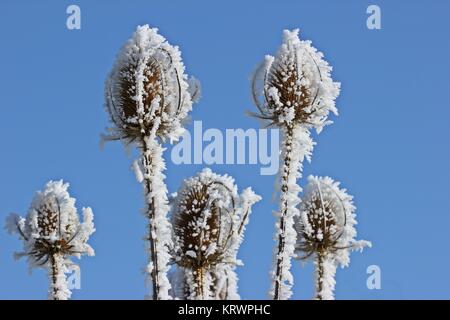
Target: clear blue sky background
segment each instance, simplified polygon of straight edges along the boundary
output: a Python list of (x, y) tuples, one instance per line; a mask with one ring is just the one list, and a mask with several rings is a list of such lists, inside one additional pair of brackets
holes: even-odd
[[(305, 165), (305, 174), (329, 175), (341, 181), (356, 198), (359, 237), (373, 241), (373, 249), (353, 254), (350, 268), (337, 271), (336, 297), (340, 299), (450, 298), (450, 232), (449, 151), (450, 109), (447, 95), (450, 88), (449, 1), (174, 1), (6, 1), (0, 3), (0, 108), (1, 112), (0, 203), (0, 221), (11, 211), (25, 214), (33, 196), (50, 179), (65, 179), (71, 183), (71, 192), (81, 206), (93, 206), (97, 231), (90, 240), (98, 255), (81, 259), (82, 289), (73, 292), (74, 299), (141, 299), (146, 292), (142, 270), (146, 260), (143, 244), (145, 220), (140, 211), (143, 206), (142, 191), (129, 168), (135, 155), (126, 153), (121, 143), (109, 143), (102, 152), (99, 147), (99, 135), (109, 123), (103, 108), (103, 83), (119, 49), (139, 24), (155, 25), (172, 43), (180, 45), (188, 72), (203, 81), (203, 98), (192, 113), (192, 120), (202, 120), (204, 128), (258, 128), (258, 122), (246, 116), (244, 111), (254, 109), (250, 99), (249, 76), (266, 53), (274, 53), (281, 40), (283, 28), (300, 28), (302, 37), (312, 40), (334, 67), (334, 78), (342, 82), (342, 93), (337, 100), (341, 116), (318, 137), (312, 164)], [(275, 176), (260, 176), (258, 165), (217, 165), (212, 168), (221, 173), (227, 172), (234, 176), (240, 188), (251, 186), (265, 199), (256, 205), (240, 255), (246, 265), (239, 269), (241, 296), (247, 298), (267, 298), (272, 251), (273, 219), (271, 211), (278, 207), (272, 199)], [(12, 254), (21, 247), (16, 238), (0, 231), (0, 298), (46, 299), (47, 278), (41, 269), (28, 276), (26, 261), (13, 261)], [(296, 280), (294, 298), (310, 299), (313, 289), (311, 264), (303, 268), (296, 262), (293, 268)], [(171, 193), (177, 189), (182, 178), (192, 175), (203, 167), (195, 165), (174, 166), (168, 158), (167, 184)], [(380, 5), (382, 12), (382, 30), (372, 31), (366, 28), (366, 7), (372, 3)], [(82, 30), (66, 30), (66, 6), (77, 3), (82, 9)], [(368, 290), (366, 286), (366, 268), (374, 263), (382, 269), (382, 290)]]

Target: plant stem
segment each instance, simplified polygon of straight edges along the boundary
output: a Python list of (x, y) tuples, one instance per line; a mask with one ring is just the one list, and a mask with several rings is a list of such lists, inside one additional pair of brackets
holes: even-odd
[(158, 263), (158, 249), (157, 251), (158, 243), (158, 227), (156, 223), (154, 223), (156, 215), (156, 204), (154, 195), (150, 196), (154, 190), (152, 182), (153, 173), (151, 169), (153, 163), (157, 159), (152, 159), (151, 155), (153, 155), (148, 144), (146, 139), (143, 139), (143, 153), (142, 157), (143, 167), (145, 171), (144, 181), (146, 200), (148, 206), (147, 211), (147, 216), (149, 220), (149, 236), (148, 236), (150, 251), (150, 257), (153, 267), (151, 272), (152, 284), (152, 299), (156, 300), (160, 299), (160, 271)]
[(51, 288), (51, 299), (54, 300), (59, 300), (58, 295), (57, 297), (58, 290), (56, 284), (57, 286), (57, 281), (58, 267), (56, 264), (55, 254), (51, 254), (50, 257), (51, 279), (52, 283)]
[(64, 258), (59, 254), (53, 253), (49, 255), (50, 271), (49, 269), (51, 283), (49, 293), (49, 299), (54, 300), (66, 300), (70, 296), (70, 292), (67, 287), (67, 283), (65, 281), (65, 277), (62, 262)]
[(196, 286), (196, 300), (204, 300), (205, 296), (205, 278), (204, 280), (205, 275), (204, 273), (205, 271), (203, 267), (199, 267), (195, 272), (196, 272), (195, 276)]
[(291, 162), (293, 131), (292, 127), (288, 126), (286, 130), (284, 142), (285, 144), (285, 151), (282, 170), (281, 189), (281, 199), (283, 199), (280, 206), (280, 211), (279, 224), (280, 232), (278, 238), (278, 246), (275, 279), (275, 285), (273, 297), (274, 300), (279, 300), (280, 296), (281, 284), (284, 278), (283, 274), (285, 270), (283, 268), (285, 245), (286, 215), (287, 217), (288, 206), (287, 199), (289, 191), (289, 177), (291, 174), (290, 170)]
[(321, 251), (317, 253), (316, 262), (316, 296), (316, 300), (323, 300), (323, 291), (324, 271), (324, 255)]

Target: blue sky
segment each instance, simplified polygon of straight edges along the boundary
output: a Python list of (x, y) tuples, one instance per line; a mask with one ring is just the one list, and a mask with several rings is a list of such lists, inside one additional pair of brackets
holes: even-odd
[[(306, 164), (304, 174), (329, 175), (338, 180), (354, 195), (357, 208), (359, 237), (373, 242), (373, 248), (353, 255), (350, 268), (338, 270), (336, 292), (337, 299), (450, 298), (450, 254), (448, 250), (450, 217), (449, 161), (450, 108), (446, 95), (450, 88), (450, 42), (448, 37), (450, 5), (449, 1), (286, 1), (50, 1), (6, 1), (0, 3), (0, 37), (1, 41), (0, 106), (3, 121), (0, 130), (2, 141), (0, 164), (0, 221), (10, 212), (25, 214), (33, 196), (50, 178), (70, 181), (72, 195), (78, 199), (78, 206), (92, 206), (97, 230), (91, 240), (97, 256), (81, 259), (82, 289), (73, 291), (73, 299), (141, 299), (146, 292), (142, 270), (146, 260), (142, 239), (145, 233), (145, 218), (139, 213), (143, 206), (142, 191), (130, 168), (135, 152), (127, 153), (120, 143), (109, 143), (100, 151), (99, 135), (109, 123), (103, 108), (103, 83), (119, 49), (139, 23), (157, 26), (170, 42), (180, 45), (188, 72), (202, 81), (203, 97), (192, 113), (192, 120), (203, 120), (203, 128), (259, 128), (258, 121), (246, 116), (245, 111), (255, 109), (250, 100), (249, 77), (257, 64), (267, 53), (274, 53), (281, 41), (281, 31), (286, 28), (301, 28), (301, 37), (312, 40), (334, 68), (334, 78), (342, 83), (342, 92), (337, 101), (341, 116), (318, 137), (312, 163)], [(215, 165), (212, 170), (233, 175), (240, 188), (252, 186), (264, 199), (255, 206), (240, 255), (246, 265), (239, 270), (241, 296), (246, 299), (267, 297), (272, 252), (273, 212), (278, 206), (272, 199), (275, 176), (260, 176), (258, 165)], [(46, 299), (47, 279), (43, 270), (35, 270), (30, 277), (26, 261), (13, 261), (12, 253), (20, 248), (20, 241), (0, 231), (0, 299)], [(311, 264), (302, 267), (296, 262), (292, 268), (295, 276), (294, 299), (309, 299), (313, 291)], [(167, 183), (171, 193), (177, 189), (182, 179), (200, 171), (201, 165), (173, 165), (168, 153)], [(379, 4), (382, 14), (382, 30), (366, 29), (366, 9), (369, 4)], [(82, 29), (70, 31), (66, 27), (66, 6), (77, 3), (81, 9)], [(381, 290), (368, 290), (366, 268), (370, 265), (379, 265), (382, 273)]]

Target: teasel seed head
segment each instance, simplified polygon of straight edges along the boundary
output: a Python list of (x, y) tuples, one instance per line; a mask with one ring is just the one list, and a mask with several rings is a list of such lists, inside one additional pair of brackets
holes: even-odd
[(345, 189), (339, 189), (339, 183), (328, 177), (322, 177), (308, 176), (308, 184), (300, 206), (300, 216), (296, 222), (296, 228), (298, 232), (297, 251), (301, 259), (305, 259), (311, 256), (319, 254), (330, 256), (338, 265), (347, 266), (349, 262), (349, 254), (350, 250), (361, 249), (367, 246), (370, 247), (372, 243), (362, 240), (355, 240), (357, 233), (355, 228), (356, 222), (355, 208), (352, 201), (353, 197), (348, 194)]
[(158, 29), (145, 26), (138, 26), (132, 38), (123, 47), (106, 82), (105, 89), (106, 108), (109, 113), (113, 127), (109, 129), (109, 135), (104, 136), (104, 140), (122, 140), (127, 143), (134, 142), (141, 143), (145, 136), (153, 135), (162, 140), (176, 141), (184, 131), (182, 125), (192, 108), (192, 103), (197, 101), (200, 95), (200, 86), (198, 81), (194, 78), (188, 80), (178, 47), (170, 45), (162, 35), (158, 34)]
[(45, 190), (37, 193), (25, 219), (16, 214), (12, 214), (8, 217), (6, 227), (10, 233), (18, 233), (24, 244), (24, 251), (17, 254), (17, 257), (27, 256), (30, 263), (30, 267), (46, 266), (53, 255), (57, 254), (67, 258), (71, 256), (79, 257), (83, 254), (94, 255), (94, 251), (87, 243), (88, 238), (95, 230), (93, 223), (93, 216), (91, 208), (83, 208), (84, 221), (80, 223), (75, 205), (75, 199), (70, 197), (67, 191), (69, 184), (61, 181), (50, 181), (46, 186)]
[(259, 114), (252, 113), (252, 115), (269, 122), (269, 126), (274, 125), (280, 127), (292, 126), (296, 124), (300, 124), (315, 128), (319, 133), (323, 126), (330, 123), (327, 119), (329, 112), (338, 113), (335, 104), (335, 100), (339, 94), (340, 84), (331, 79), (331, 68), (323, 58), (323, 54), (311, 46), (311, 42), (300, 40), (298, 36), (300, 30), (296, 29), (292, 31), (284, 30), (283, 43), (275, 57), (268, 55), (254, 74), (252, 85), (253, 99), (259, 110)]
[(214, 174), (209, 170), (204, 170), (198, 176), (188, 179), (178, 194), (174, 209), (173, 220), (173, 225), (177, 254), (177, 264), (183, 267), (192, 269), (201, 268), (209, 268), (214, 265), (221, 262), (226, 252), (231, 245), (231, 237), (233, 236), (237, 201), (238, 194), (231, 178)]
[[(234, 269), (240, 262), (237, 258), (238, 249), (243, 240), (243, 236), (253, 204), (262, 199), (248, 187), (239, 195), (233, 179), (226, 175), (219, 175), (214, 173), (209, 169), (205, 169), (193, 178), (185, 180), (173, 202), (173, 217), (174, 247), (173, 258), (179, 268), (191, 271), (194, 278), (200, 272), (204, 273), (205, 281), (213, 287), (207, 289), (210, 294), (209, 298), (219, 297), (220, 293), (213, 288), (218, 276), (223, 277), (230, 277), (230, 286), (225, 287), (221, 281), (221, 290), (230, 292), (227, 296), (238, 296), (236, 284), (237, 280)], [(187, 291), (192, 292), (198, 288), (187, 287)], [(187, 283), (192, 283), (189, 279), (190, 275), (186, 275)]]

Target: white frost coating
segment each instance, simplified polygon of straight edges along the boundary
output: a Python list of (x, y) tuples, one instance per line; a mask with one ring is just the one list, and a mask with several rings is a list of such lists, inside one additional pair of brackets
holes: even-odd
[(110, 135), (103, 137), (107, 140), (119, 139), (134, 143), (143, 126), (144, 133), (155, 127), (155, 119), (159, 117), (159, 122), (156, 135), (162, 140), (177, 141), (184, 131), (183, 123), (191, 110), (193, 101), (197, 101), (200, 96), (200, 84), (195, 78), (190, 80), (185, 73), (185, 67), (182, 61), (179, 48), (168, 43), (166, 39), (158, 33), (158, 29), (144, 25), (138, 27), (132, 37), (124, 46), (118, 56), (115, 65), (106, 82), (105, 89), (106, 108), (110, 115), (110, 119), (114, 126), (109, 129)]
[(164, 182), (165, 176), (163, 172), (165, 169), (165, 163), (163, 157), (164, 148), (154, 139), (151, 138), (145, 141), (146, 151), (142, 156), (142, 162), (144, 170), (144, 176), (142, 181), (147, 207), (144, 212), (150, 222), (147, 227), (148, 233), (148, 239), (151, 239), (147, 249), (150, 254), (150, 258), (146, 269), (148, 273), (148, 281), (152, 283), (151, 294), (157, 289), (158, 295), (157, 299), (167, 300), (172, 298), (169, 296), (170, 284), (167, 274), (170, 268), (169, 264), (171, 257), (168, 249), (172, 246), (172, 236), (171, 225), (167, 218), (169, 207), (167, 195), (167, 188)]
[(235, 267), (243, 263), (237, 258), (238, 250), (244, 239), (244, 235), (247, 223), (248, 224), (250, 215), (252, 211), (252, 206), (257, 202), (261, 200), (260, 196), (254, 193), (252, 189), (249, 187), (243, 190), (239, 198), (239, 216), (238, 214), (239, 219), (236, 219), (234, 223), (238, 226), (232, 236), (230, 248), (227, 254), (224, 258), (225, 261), (229, 261), (229, 263), (221, 264), (217, 265), (212, 274), (215, 281), (215, 299), (222, 300), (239, 300), (240, 296), (238, 292), (238, 278)]
[(240, 300), (240, 296), (238, 292), (238, 278), (237, 274), (235, 270), (237, 264), (220, 264), (215, 268), (211, 274), (214, 280), (214, 300)]
[[(184, 272), (185, 282), (187, 290), (185, 297), (185, 299), (190, 300), (213, 300), (214, 298), (212, 290), (212, 281), (211, 272), (202, 272), (206, 270), (193, 270), (189, 268), (183, 268)], [(198, 279), (201, 278), (201, 281)]]
[(268, 55), (256, 72), (253, 78), (252, 88), (254, 101), (259, 111), (255, 116), (281, 128), (284, 134), (282, 157), (283, 165), (280, 169), (280, 183), (281, 191), (279, 212), (274, 213), (277, 218), (275, 236), (277, 242), (274, 252), (274, 259), (273, 268), (271, 272), (272, 284), (269, 294), (274, 299), (288, 299), (292, 294), (293, 277), (289, 270), (291, 266), (291, 259), (294, 255), (294, 248), (296, 241), (296, 233), (293, 226), (295, 217), (298, 216), (299, 193), (301, 189), (297, 184), (297, 180), (301, 175), (303, 158), (310, 159), (314, 143), (310, 136), (310, 129), (315, 129), (319, 134), (324, 126), (332, 122), (327, 119), (330, 112), (337, 115), (335, 100), (339, 94), (340, 84), (331, 79), (331, 68), (323, 58), (323, 54), (311, 46), (311, 42), (300, 40), (298, 36), (299, 29), (291, 31), (284, 29), (283, 42), (275, 57)]
[(187, 299), (235, 299), (239, 298), (237, 291), (237, 279), (235, 268), (240, 262), (237, 258), (238, 249), (243, 240), (243, 234), (251, 212), (252, 205), (262, 199), (249, 188), (245, 189), (239, 196), (233, 177), (225, 175), (222, 176), (214, 173), (209, 169), (205, 169), (193, 178), (185, 180), (174, 201), (173, 212), (173, 219), (175, 262), (184, 270), (188, 290)]
[(187, 299), (186, 295), (187, 291), (186, 285), (185, 272), (182, 268), (177, 266), (177, 267), (171, 269), (171, 270), (168, 277), (171, 284), (171, 288), (169, 292), (170, 295), (176, 300), (183, 300)]
[(296, 222), (296, 228), (299, 235), (297, 243), (297, 249), (302, 258), (315, 257), (316, 273), (316, 299), (333, 299), (335, 282), (334, 277), (337, 266), (346, 267), (350, 264), (350, 250), (361, 250), (365, 247), (371, 247), (371, 242), (363, 240), (356, 240), (357, 233), (355, 228), (356, 222), (355, 206), (353, 204), (353, 197), (347, 193), (345, 189), (339, 188), (339, 183), (328, 177), (321, 177), (309, 176), (307, 187), (300, 206), (300, 216)]
[(315, 267), (316, 298), (322, 300), (334, 300), (334, 291), (336, 282), (335, 279), (335, 275), (337, 266), (331, 257), (324, 256), (322, 260), (317, 259), (314, 261)]
[[(260, 117), (278, 125), (290, 125), (300, 122), (307, 127), (316, 129), (319, 133), (324, 126), (331, 123), (327, 118), (330, 112), (337, 114), (337, 109), (335, 105), (335, 100), (339, 94), (341, 84), (333, 81), (331, 77), (332, 68), (323, 58), (323, 54), (311, 45), (311, 41), (299, 40), (299, 28), (291, 31), (283, 30), (283, 42), (275, 57), (267, 55), (264, 62), (255, 75), (253, 88), (255, 101), (261, 113)], [(257, 83), (263, 81), (261, 92), (257, 87)], [(260, 102), (260, 95), (264, 101)]]
[(62, 255), (57, 254), (50, 258), (50, 266), (48, 275), (49, 279), (50, 286), (49, 288), (48, 299), (53, 300), (68, 300), (71, 296), (71, 292), (68, 287), (66, 276), (65, 274), (69, 271), (67, 267), (67, 263)]
[(190, 76), (188, 80), (188, 91), (191, 97), (193, 103), (197, 103), (200, 100), (201, 96), (201, 84), (199, 80), (193, 76)]
[(134, 162), (133, 160), (132, 167), (134, 174), (135, 172), (136, 180), (140, 183), (142, 183), (144, 179), (144, 175), (143, 170), (141, 167), (142, 163), (138, 162), (140, 161), (135, 160)]
[[(277, 245), (274, 249), (274, 255), (273, 268), (271, 272), (272, 282), (272, 286), (269, 294), (273, 298), (277, 295), (277, 299), (284, 300), (289, 299), (292, 294), (293, 277), (290, 271), (291, 265), (291, 260), (294, 255), (297, 234), (294, 228), (294, 220), (299, 214), (298, 206), (300, 202), (299, 193), (302, 191), (296, 180), (301, 178), (302, 164), (305, 158), (310, 161), (314, 144), (310, 136), (309, 130), (302, 126), (297, 125), (290, 131), (285, 130), (284, 135), (284, 144), (282, 152), (282, 159), (285, 159), (279, 175), (281, 190), (279, 212), (275, 213), (278, 219), (274, 237), (277, 241)], [(284, 216), (283, 223), (285, 228), (281, 228), (281, 217)], [(280, 237), (282, 241), (284, 248), (280, 251)]]
[(49, 299), (64, 300), (70, 298), (71, 293), (67, 286), (65, 274), (69, 265), (74, 265), (69, 257), (74, 256), (80, 258), (82, 254), (93, 256), (95, 251), (87, 243), (90, 236), (95, 230), (93, 222), (93, 214), (91, 208), (83, 208), (83, 222), (79, 221), (77, 210), (75, 206), (75, 199), (70, 197), (68, 190), (69, 184), (62, 181), (49, 181), (46, 186), (45, 190), (36, 194), (25, 219), (13, 213), (7, 219), (6, 228), (8, 232), (18, 234), (23, 242), (23, 252), (17, 253), (16, 257), (27, 256), (30, 268), (42, 267), (48, 270), (50, 282)]

